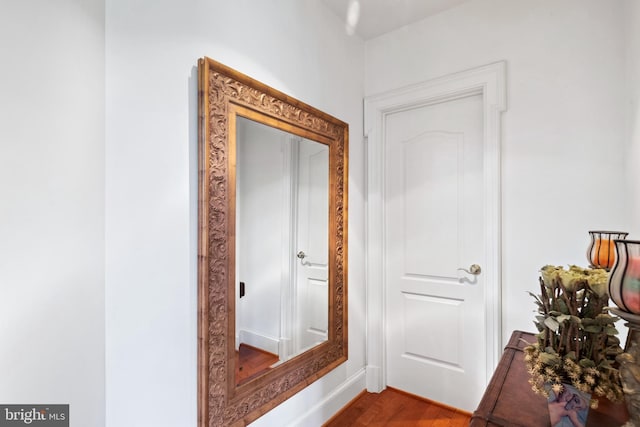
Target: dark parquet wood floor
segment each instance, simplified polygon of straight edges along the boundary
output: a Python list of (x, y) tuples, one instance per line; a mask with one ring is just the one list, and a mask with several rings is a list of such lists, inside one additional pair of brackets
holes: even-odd
[(381, 393), (373, 393), (363, 392), (322, 427), (430, 427), (467, 427), (472, 416), (467, 412), (441, 405), (388, 387)]
[(240, 344), (238, 353), (236, 352), (237, 363), (236, 378), (236, 384), (241, 384), (253, 378), (270, 369), (270, 366), (278, 362), (279, 360), (278, 356), (260, 349), (249, 346), (245, 344)]

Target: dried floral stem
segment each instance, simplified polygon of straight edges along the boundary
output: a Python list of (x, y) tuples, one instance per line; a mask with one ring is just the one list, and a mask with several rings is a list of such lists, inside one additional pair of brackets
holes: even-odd
[(535, 322), (538, 329), (537, 342), (525, 348), (525, 360), (531, 376), (530, 382), (535, 392), (545, 395), (549, 392), (543, 385), (549, 383), (559, 385), (564, 382), (572, 384), (579, 390), (599, 396), (604, 396), (613, 401), (619, 401), (622, 397), (622, 391), (619, 375), (614, 363), (616, 355), (622, 352), (615, 328), (612, 324), (618, 319), (611, 316), (605, 309), (608, 303), (607, 286), (608, 275), (604, 270), (584, 269), (572, 266), (568, 272), (561, 267), (546, 266), (542, 270), (542, 276), (539, 281), (541, 294), (538, 296), (531, 294), (537, 300), (539, 316)]

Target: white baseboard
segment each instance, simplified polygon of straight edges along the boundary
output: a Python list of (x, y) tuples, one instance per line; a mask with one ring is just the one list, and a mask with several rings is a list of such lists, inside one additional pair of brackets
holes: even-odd
[(319, 426), (323, 424), (344, 407), (360, 393), (366, 388), (365, 368), (362, 368), (330, 393), (326, 398), (309, 410), (295, 421), (290, 423), (288, 427), (300, 427)]
[(253, 331), (245, 330), (239, 330), (239, 343), (246, 344), (253, 347), (258, 348), (273, 354), (278, 355), (279, 353), (279, 339), (271, 337)]

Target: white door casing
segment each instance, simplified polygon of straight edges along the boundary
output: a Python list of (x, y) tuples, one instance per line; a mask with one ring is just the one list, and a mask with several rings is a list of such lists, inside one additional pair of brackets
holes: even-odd
[(367, 390), (377, 393), (387, 387), (386, 334), (386, 279), (387, 275), (385, 253), (385, 174), (384, 163), (386, 124), (389, 116), (398, 112), (475, 95), (482, 96), (483, 123), (482, 162), (484, 166), (481, 187), (483, 203), (482, 210), (483, 248), (482, 259), (477, 262), (482, 266), (483, 286), (477, 286), (478, 295), (484, 302), (484, 320), (486, 347), (484, 383), (488, 383), (501, 353), (500, 212), (500, 145), (501, 113), (506, 110), (506, 62), (498, 62), (374, 96), (365, 98), (365, 128), (367, 147), (367, 326)]

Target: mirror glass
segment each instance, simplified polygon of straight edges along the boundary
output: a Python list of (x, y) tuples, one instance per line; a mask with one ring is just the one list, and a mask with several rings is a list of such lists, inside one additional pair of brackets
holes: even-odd
[(327, 340), (328, 336), (328, 231), (329, 191), (329, 147), (325, 144), (307, 139), (238, 115), (236, 119), (236, 308), (236, 350), (238, 355), (236, 384), (241, 384), (254, 378), (285, 361)]

